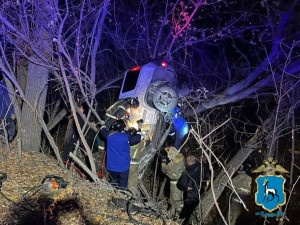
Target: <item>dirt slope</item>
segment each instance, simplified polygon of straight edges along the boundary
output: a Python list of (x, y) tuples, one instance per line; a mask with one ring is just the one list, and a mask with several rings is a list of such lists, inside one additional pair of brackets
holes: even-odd
[[(121, 197), (115, 193), (110, 185), (105, 181), (95, 184), (81, 178), (76, 172), (60, 167), (56, 161), (40, 153), (27, 151), (23, 152), (22, 159), (18, 159), (16, 149), (9, 157), (7, 161), (0, 160), (0, 171), (7, 173), (7, 180), (3, 182), (1, 190), (4, 195), (13, 202), (8, 201), (3, 195), (0, 195), (0, 220), (1, 224), (7, 224), (11, 225), (16, 224), (66, 224), (70, 225), (74, 224), (132, 224), (124, 210), (116, 207), (110, 202), (112, 196)], [(37, 187), (45, 176), (50, 174), (62, 177), (65, 181), (69, 182), (69, 186), (65, 189), (53, 190), (41, 190), (35, 193)], [(162, 224), (161, 222), (150, 217), (143, 221), (145, 224)], [(178, 224), (172, 221), (167, 221), (166, 224)]]

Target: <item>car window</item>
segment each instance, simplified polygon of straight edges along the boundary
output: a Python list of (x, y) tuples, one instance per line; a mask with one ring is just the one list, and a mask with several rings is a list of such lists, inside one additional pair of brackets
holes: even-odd
[(127, 72), (123, 88), (122, 93), (123, 93), (134, 90), (136, 86), (138, 79), (140, 71), (141, 70), (137, 70), (135, 71), (129, 71)]
[(167, 81), (169, 82), (171, 86), (176, 87), (177, 83), (177, 78), (173, 70), (162, 67), (157, 67), (154, 72), (153, 75), (152, 82), (163, 81)]

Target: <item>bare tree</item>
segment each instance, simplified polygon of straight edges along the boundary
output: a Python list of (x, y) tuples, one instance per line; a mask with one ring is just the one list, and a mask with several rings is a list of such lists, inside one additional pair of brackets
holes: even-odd
[[(298, 1), (289, 2), (247, 1), (180, 1), (176, 0), (154, 1), (145, 0), (128, 3), (123, 1), (104, 0), (99, 2), (91, 0), (75, 1), (21, 1), (5, 0), (0, 3), (1, 41), (0, 69), (6, 78), (12, 93), (16, 93), (16, 98), (23, 99), (15, 107), (22, 140), (25, 148), (39, 149), (42, 128), (50, 142), (58, 160), (61, 161), (59, 152), (49, 131), (70, 111), (73, 116), (83, 144), (90, 162), (92, 173), (96, 173), (91, 151), (85, 139), (78, 121), (77, 97), (86, 102), (90, 109), (88, 115), (92, 113), (101, 121), (94, 103), (100, 99), (100, 93), (110, 88), (122, 75), (125, 70), (135, 65), (141, 65), (153, 59), (160, 58), (169, 60), (177, 70), (180, 82), (190, 89), (191, 93), (186, 97), (190, 103), (187, 113), (191, 116), (190, 121), (200, 120), (210, 125), (203, 129), (196, 130), (194, 140), (200, 147), (197, 151), (206, 150), (199, 137), (210, 134), (211, 129), (224, 121), (224, 114), (238, 121), (238, 117), (231, 117), (231, 112), (239, 113), (246, 99), (258, 105), (256, 114), (258, 118), (263, 117), (257, 112), (263, 109), (268, 115), (261, 119), (261, 123), (252, 126), (261, 127), (271, 134), (267, 140), (268, 148), (264, 153), (269, 156), (274, 153), (277, 141), (288, 129), (289, 120), (284, 117), (285, 112), (291, 115), (289, 110), (299, 105), (299, 76), (300, 66), (297, 34), (298, 22), (293, 13)], [(256, 147), (257, 135), (252, 133), (252, 139), (249, 133), (238, 130), (238, 122), (224, 126), (223, 133), (228, 129), (234, 129), (236, 141), (241, 149), (235, 156), (224, 154), (224, 161), (228, 166), (242, 163)], [(46, 126), (44, 113), (47, 90), (47, 85), (50, 79), (55, 84), (57, 95), (49, 94), (49, 103), (54, 106)], [(276, 111), (274, 123), (264, 125), (263, 120), (270, 115), (275, 106)], [(210, 135), (210, 143), (217, 143), (224, 135)], [(55, 104), (58, 95), (63, 99), (63, 103)], [(215, 195), (216, 200), (223, 190), (222, 187)], [(208, 147), (213, 154), (216, 149), (213, 145)], [(102, 98), (101, 107), (108, 104)], [(203, 198), (204, 204), (212, 196)], [(243, 134), (247, 136), (249, 142), (245, 141)], [(291, 104), (291, 95), (296, 100)]]

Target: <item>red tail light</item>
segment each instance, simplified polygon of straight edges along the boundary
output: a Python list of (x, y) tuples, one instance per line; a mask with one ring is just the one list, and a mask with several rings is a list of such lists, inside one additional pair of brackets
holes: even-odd
[(165, 62), (161, 62), (161, 66), (163, 67), (167, 67), (169, 65)]
[(139, 71), (141, 68), (141, 66), (139, 66), (132, 68), (131, 71)]

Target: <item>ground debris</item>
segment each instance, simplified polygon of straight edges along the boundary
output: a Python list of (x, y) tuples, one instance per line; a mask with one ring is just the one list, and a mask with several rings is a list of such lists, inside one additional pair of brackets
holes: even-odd
[[(0, 161), (0, 171), (7, 173), (7, 179), (2, 186), (1, 191), (10, 201), (0, 196), (0, 223), (9, 225), (20, 224), (66, 224), (70, 225), (93, 224), (132, 224), (129, 219), (126, 212), (122, 209), (111, 207), (110, 202), (111, 198), (115, 195), (111, 186), (105, 180), (98, 183), (93, 183), (83, 179), (78, 175), (67, 169), (60, 166), (57, 161), (41, 153), (30, 151), (23, 152), (22, 159), (18, 159), (17, 155), (15, 150), (9, 157), (7, 161)], [(55, 175), (63, 178), (70, 185), (65, 189), (51, 190), (41, 190), (36, 192), (36, 187), (41, 184), (42, 179), (47, 175)], [(151, 220), (148, 224), (156, 224), (155, 220)], [(177, 224), (168, 220), (166, 224)]]

